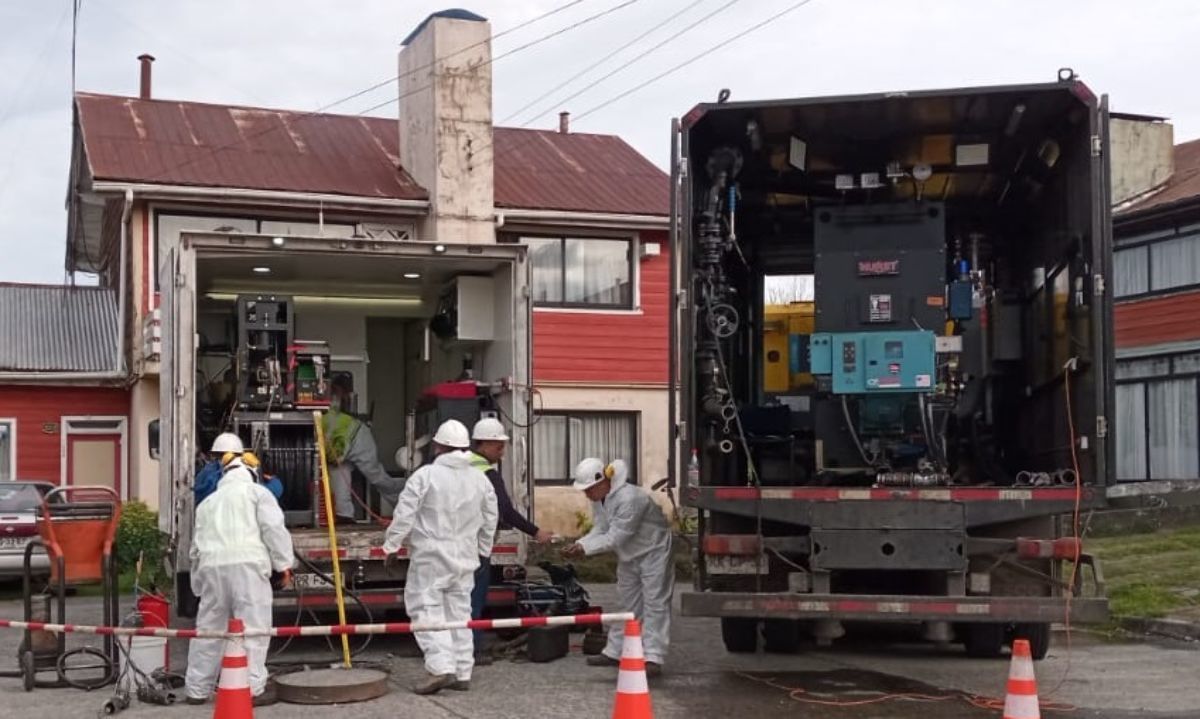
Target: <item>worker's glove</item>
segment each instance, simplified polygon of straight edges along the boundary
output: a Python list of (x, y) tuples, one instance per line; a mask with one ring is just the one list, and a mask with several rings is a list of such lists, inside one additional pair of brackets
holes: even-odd
[(574, 543), (562, 549), (562, 555), (567, 558), (577, 558), (585, 556), (585, 549), (578, 543)]
[(284, 590), (290, 590), (293, 586), (293, 579), (291, 569), (286, 569), (282, 572), (272, 572), (270, 581), (273, 589), (277, 591)]
[(402, 559), (398, 552), (396, 553), (391, 553), (387, 554), (384, 562), (386, 571), (391, 574), (398, 573)]

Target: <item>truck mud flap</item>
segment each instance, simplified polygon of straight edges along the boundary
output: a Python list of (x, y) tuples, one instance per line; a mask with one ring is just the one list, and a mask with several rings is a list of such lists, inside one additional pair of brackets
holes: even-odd
[[(1060, 597), (944, 597), (865, 595), (791, 595), (724, 592), (688, 592), (681, 595), (681, 611), (684, 616), (798, 619), (831, 619), (851, 621), (893, 621), (1010, 622), (1049, 623), (1066, 621), (1067, 601)], [(1075, 598), (1070, 604), (1070, 621), (1080, 623), (1099, 623), (1108, 619), (1108, 603), (1104, 598)]]

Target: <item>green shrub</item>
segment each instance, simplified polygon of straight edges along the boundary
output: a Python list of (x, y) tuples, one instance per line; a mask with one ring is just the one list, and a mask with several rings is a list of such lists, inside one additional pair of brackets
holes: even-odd
[(577, 536), (584, 536), (593, 529), (593, 520), (590, 512), (584, 511), (578, 511), (575, 513)]
[(159, 531), (157, 514), (149, 509), (143, 502), (134, 500), (124, 503), (117, 533), (116, 547), (118, 568), (122, 575), (132, 574), (136, 571), (138, 559), (142, 558), (140, 585), (146, 589), (155, 587), (164, 592), (170, 585), (165, 564), (165, 555), (167, 544), (167, 537)]

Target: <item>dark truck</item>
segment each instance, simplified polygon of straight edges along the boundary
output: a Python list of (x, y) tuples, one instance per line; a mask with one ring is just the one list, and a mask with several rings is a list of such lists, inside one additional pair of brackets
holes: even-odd
[[(844, 634), (844, 622), (919, 623), (930, 642), (962, 641), (971, 655), (996, 655), (1014, 635), (1029, 638), (1038, 659), (1049, 649), (1051, 623), (1102, 621), (1108, 612), (1099, 568), (1079, 542), (1079, 514), (1103, 506), (1113, 471), (1112, 299), (1105, 287), (1112, 267), (1106, 99), (1099, 99), (1067, 69), (1054, 83), (773, 101), (702, 103), (673, 125), (673, 346), (671, 422), (681, 463), (681, 501), (698, 515), (698, 563), (694, 589), (681, 597), (684, 615), (719, 617), (728, 651), (754, 652), (761, 632), (767, 651), (794, 651), (806, 632), (825, 645)], [(814, 303), (813, 330), (764, 345), (768, 305)]]

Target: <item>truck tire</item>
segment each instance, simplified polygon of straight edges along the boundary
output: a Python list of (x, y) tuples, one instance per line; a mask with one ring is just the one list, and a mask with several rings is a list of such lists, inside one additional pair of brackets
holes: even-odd
[(1039, 661), (1046, 657), (1051, 643), (1051, 628), (1049, 623), (1029, 623), (1016, 625), (1013, 632), (1013, 637), (1027, 639), (1029, 642), (1033, 659)]
[(758, 620), (754, 619), (723, 617), (721, 621), (721, 632), (723, 641), (727, 651), (731, 653), (754, 653), (757, 649), (757, 634)]
[(764, 620), (762, 630), (764, 649), (768, 653), (793, 654), (798, 651), (801, 640), (801, 623), (797, 620), (777, 620)]
[(964, 642), (967, 654), (973, 658), (994, 658), (1000, 655), (1004, 645), (1005, 633), (1005, 626), (1001, 624), (987, 623), (971, 623), (964, 628)]

